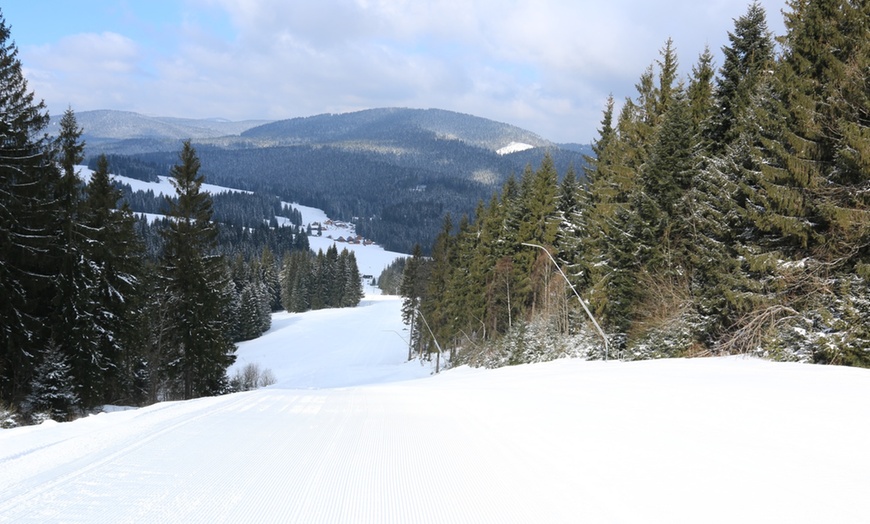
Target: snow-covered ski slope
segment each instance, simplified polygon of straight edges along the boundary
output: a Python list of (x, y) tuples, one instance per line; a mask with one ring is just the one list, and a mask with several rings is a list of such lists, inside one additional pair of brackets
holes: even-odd
[(273, 329), (260, 339), (241, 345), (238, 359), (273, 369), (279, 383), (266, 389), (220, 397), (163, 403), (137, 410), (97, 415), (73, 422), (0, 431), (0, 522), (221, 522), (438, 523), (645, 522), (678, 523), (717, 522), (859, 523), (870, 516), (870, 407), (870, 374), (866, 370), (768, 362), (741, 358), (615, 362), (562, 361), (487, 371), (459, 368), (434, 376), (418, 362), (407, 363), (397, 297), (369, 297), (359, 308), (276, 315)]

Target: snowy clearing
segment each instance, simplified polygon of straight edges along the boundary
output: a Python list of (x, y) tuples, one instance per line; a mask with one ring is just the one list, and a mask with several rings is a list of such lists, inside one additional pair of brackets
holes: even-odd
[[(156, 197), (161, 195), (172, 197), (176, 195), (176, 191), (170, 180), (171, 176), (158, 176), (159, 182), (147, 182), (133, 178), (111, 174), (111, 179), (130, 186), (133, 192), (140, 191), (146, 192), (151, 190)], [(249, 191), (235, 189), (204, 183), (201, 187), (201, 191), (206, 193), (215, 194), (231, 192), (244, 193), (252, 193)], [(76, 165), (75, 169), (80, 178), (86, 183), (90, 181), (93, 171), (84, 165)]]
[(52, 423), (0, 431), (0, 522), (498, 522), (790, 522), (865, 522), (870, 512), (870, 453), (865, 452), (870, 436), (870, 375), (866, 370), (768, 362), (741, 358), (615, 362), (562, 361), (492, 370), (454, 369), (432, 377), (430, 368), (407, 360), (397, 297), (368, 297), (358, 308), (275, 315), (271, 332), (239, 347), (239, 363), (256, 362), (273, 370), (279, 382), (270, 388), (220, 397), (159, 404), (142, 409), (101, 414), (65, 424)]
[(525, 151), (529, 149), (533, 149), (535, 146), (519, 142), (511, 142), (510, 144), (497, 150), (496, 153), (500, 155), (505, 155), (513, 153)]
[[(388, 251), (375, 244), (356, 244), (338, 241), (342, 238), (347, 238), (356, 235), (353, 224), (332, 221), (322, 210), (296, 203), (282, 202), (282, 205), (288, 205), (299, 211), (302, 216), (303, 225), (318, 223), (323, 228), (321, 236), (312, 235), (308, 237), (310, 247), (315, 253), (319, 250), (325, 251), (334, 244), (339, 252), (343, 249), (354, 252), (359, 270), (361, 275), (370, 275), (377, 278), (384, 269), (397, 258), (410, 256), (405, 254)], [(367, 294), (373, 290), (366, 289)]]

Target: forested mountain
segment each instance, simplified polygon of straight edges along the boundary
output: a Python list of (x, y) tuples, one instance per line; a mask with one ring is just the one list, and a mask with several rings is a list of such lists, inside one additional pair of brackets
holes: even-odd
[[(173, 164), (185, 132), (196, 146), (204, 172), (212, 183), (262, 192), (324, 209), (333, 218), (355, 222), (358, 232), (392, 250), (409, 253), (415, 243), (428, 246), (446, 212), (456, 216), (472, 213), (479, 200), (487, 200), (511, 174), (520, 174), (526, 166), (537, 164), (547, 152), (561, 171), (572, 165), (579, 170), (584, 163), (583, 148), (564, 149), (530, 132), (510, 125), (450, 111), (388, 108), (335, 115), (331, 114), (286, 120), (249, 128), (233, 135), (215, 136), (222, 128), (212, 121), (180, 121), (150, 118), (126, 112), (84, 112), (83, 127), (90, 123), (93, 127), (85, 132), (86, 155), (109, 154), (121, 168), (147, 176), (153, 171), (165, 171)], [(508, 154), (498, 154), (498, 150), (517, 142), (531, 148)]]
[(535, 361), (570, 354), (577, 336), (599, 337), (550, 259), (550, 254), (603, 326), (611, 352), (630, 359), (752, 352), (769, 358), (870, 367), (870, 104), (867, 87), (870, 77), (870, 3), (830, 0), (791, 1), (779, 54), (768, 30), (765, 10), (756, 2), (735, 23), (722, 65), (716, 72), (709, 50), (700, 55), (688, 78), (679, 78), (675, 45), (668, 39), (658, 60), (641, 74), (636, 97), (626, 100), (616, 115), (613, 99), (607, 104), (583, 184), (566, 175), (561, 182), (550, 158), (508, 183), (472, 220), (446, 220), (433, 246), (431, 260), (416, 256), (405, 264), (403, 287), (406, 316), (420, 348), (459, 350), (459, 362), (493, 365)]
[(382, 108), (342, 114), (327, 114), (268, 123), (243, 132), (242, 137), (255, 139), (274, 144), (289, 144), (346, 143), (351, 147), (365, 148), (369, 143), (377, 149), (376, 142), (381, 140), (396, 141), (405, 133), (423, 132), (427, 136), (432, 135), (435, 139), (460, 141), (473, 146), (495, 151), (513, 142), (518, 142), (537, 147), (553, 147), (554, 144), (530, 132), (514, 126), (455, 112), (435, 109), (416, 109)]

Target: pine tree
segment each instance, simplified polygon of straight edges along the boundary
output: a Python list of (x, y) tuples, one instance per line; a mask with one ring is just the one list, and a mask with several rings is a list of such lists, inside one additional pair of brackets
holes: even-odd
[(200, 162), (190, 141), (186, 141), (179, 155), (179, 163), (171, 168), (171, 181), (176, 190), (177, 199), (168, 203), (169, 226), (164, 233), (165, 244), (161, 264), (161, 274), (168, 302), (165, 306), (169, 316), (169, 341), (172, 359), (168, 361), (168, 373), (175, 381), (174, 393), (182, 398), (190, 398), (218, 393), (224, 385), (226, 368), (234, 361), (234, 347), (225, 335), (222, 314), (226, 309), (222, 301), (222, 294), (224, 274), (222, 257), (215, 254), (216, 227), (212, 222), (212, 204), (208, 194), (200, 191), (205, 178), (199, 173)]

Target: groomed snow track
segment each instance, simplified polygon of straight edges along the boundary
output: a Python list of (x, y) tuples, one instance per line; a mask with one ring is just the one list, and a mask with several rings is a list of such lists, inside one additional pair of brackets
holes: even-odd
[[(766, 362), (739, 358), (658, 361), (633, 363), (564, 361), (486, 371), (460, 368), (432, 377), (416, 363), (404, 364), (405, 350), (399, 337), (386, 333), (396, 343), (372, 361), (375, 383), (364, 385), (361, 370), (344, 376), (355, 385), (306, 389), (283, 382), (269, 388), (227, 396), (158, 404), (143, 409), (92, 416), (73, 422), (0, 431), (0, 522), (138, 523), (143, 522), (437, 523), (738, 522), (865, 522), (870, 512), (870, 406), (870, 376), (866, 370)], [(318, 350), (324, 366), (334, 366), (335, 354), (348, 358), (349, 331), (365, 324), (375, 331), (353, 335), (361, 342), (383, 334), (382, 315), (397, 315), (399, 302), (386, 300), (345, 312), (348, 317), (332, 319), (337, 329), (300, 362), (315, 365), (309, 354)], [(282, 322), (265, 340), (301, 341), (311, 324), (336, 313), (325, 312)], [(417, 373), (427, 378), (383, 383), (388, 355), (396, 369), (413, 365), (389, 380)], [(272, 354), (277, 346), (240, 348), (240, 357)], [(298, 371), (299, 378), (326, 376)], [(275, 369), (293, 369), (287, 361)]]

